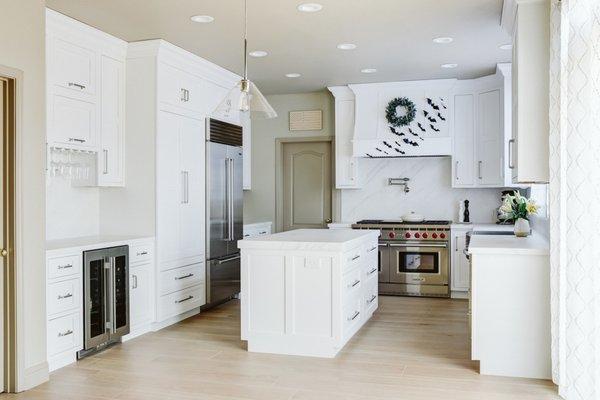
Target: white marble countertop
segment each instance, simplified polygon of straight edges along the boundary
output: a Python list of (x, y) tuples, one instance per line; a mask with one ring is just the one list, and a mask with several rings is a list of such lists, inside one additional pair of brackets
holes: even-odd
[(545, 237), (534, 231), (532, 235), (524, 238), (520, 238), (513, 235), (473, 235), (470, 240), (469, 249), (469, 254), (490, 254), (547, 255), (549, 254), (549, 245), (548, 241)]
[(514, 225), (502, 225), (494, 223), (457, 223), (455, 222), (451, 224), (451, 229), (455, 229), (472, 230), (476, 232), (479, 231), (514, 231)]
[(114, 235), (102, 235), (98, 236), (90, 236), (64, 239), (54, 240), (50, 240), (46, 242), (46, 251), (69, 249), (88, 250), (90, 249), (112, 247), (122, 245), (132, 241), (154, 240), (153, 237), (140, 236)]
[(340, 229), (299, 229), (275, 234), (246, 238), (237, 242), (240, 249), (267, 249), (290, 250), (303, 250), (344, 251), (352, 249), (364, 241), (371, 239), (377, 241), (379, 234), (379, 230), (362, 230)]

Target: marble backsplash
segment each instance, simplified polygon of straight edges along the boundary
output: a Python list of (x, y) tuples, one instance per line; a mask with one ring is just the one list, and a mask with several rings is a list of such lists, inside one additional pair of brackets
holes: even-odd
[[(467, 198), (470, 202), (470, 221), (482, 223), (495, 222), (495, 212), (500, 204), (501, 189), (455, 189), (451, 187), (451, 159), (448, 157), (422, 158), (370, 159), (361, 159), (359, 171), (363, 189), (353, 190), (341, 190), (341, 221), (350, 222), (362, 219), (397, 219), (402, 215), (410, 211), (422, 214), (428, 219), (441, 219), (458, 220), (458, 203)], [(410, 192), (405, 194), (402, 186), (388, 186), (388, 178), (399, 178), (401, 177), (410, 178), (409, 184)]]

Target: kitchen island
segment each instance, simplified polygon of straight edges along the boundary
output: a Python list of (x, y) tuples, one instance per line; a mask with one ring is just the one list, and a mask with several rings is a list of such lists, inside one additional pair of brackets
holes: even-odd
[(378, 306), (378, 230), (349, 230), (301, 229), (245, 239), (238, 242), (241, 254), (241, 338), (248, 341), (248, 351), (270, 353), (323, 357), (334, 357), (348, 341), (369, 319)]
[(480, 360), (480, 374), (545, 379), (551, 379), (550, 320), (550, 269), (548, 240), (543, 236), (535, 232), (530, 237), (520, 238), (510, 235), (472, 235), (469, 247), (471, 262), (471, 289), (469, 306), (471, 319), (471, 356), (473, 360)]

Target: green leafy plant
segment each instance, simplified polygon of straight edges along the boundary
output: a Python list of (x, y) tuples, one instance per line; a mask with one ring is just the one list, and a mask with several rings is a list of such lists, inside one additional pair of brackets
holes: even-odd
[(534, 200), (521, 196), (518, 191), (514, 191), (512, 195), (506, 194), (502, 205), (499, 209), (500, 212), (505, 219), (518, 219), (520, 218), (529, 220), (529, 216), (538, 212), (538, 207)]

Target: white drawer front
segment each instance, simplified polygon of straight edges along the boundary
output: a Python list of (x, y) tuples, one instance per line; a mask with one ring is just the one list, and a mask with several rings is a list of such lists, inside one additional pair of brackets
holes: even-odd
[(62, 312), (79, 309), (82, 303), (81, 297), (82, 281), (78, 278), (65, 281), (48, 284), (47, 289), (47, 311), (48, 315), (53, 315)]
[(160, 273), (159, 283), (160, 287), (160, 294), (163, 295), (185, 289), (205, 282), (205, 263), (198, 263), (190, 266), (167, 271)]
[(360, 323), (362, 319), (362, 315), (363, 309), (361, 305), (362, 301), (362, 297), (360, 295), (358, 298), (350, 302), (343, 307), (342, 315), (343, 321), (342, 320), (343, 332), (345, 337), (351, 336)]
[(47, 260), (48, 279), (52, 279), (59, 278), (82, 273), (82, 269), (81, 265), (82, 261), (82, 254), (74, 255), (61, 257), (51, 258)]
[(51, 356), (67, 350), (72, 350), (77, 351), (81, 347), (82, 339), (80, 327), (81, 325), (81, 321), (78, 313), (75, 313), (53, 319), (48, 321), (48, 330), (47, 334), (48, 342), (48, 355)]
[(353, 269), (362, 263), (365, 257), (364, 250), (363, 248), (357, 248), (345, 253), (343, 257), (343, 272), (349, 271)]
[(367, 260), (363, 266), (363, 268), (364, 274), (363, 279), (366, 285), (374, 281), (377, 281), (378, 273), (378, 261), (376, 256), (373, 260)]
[(359, 297), (362, 290), (363, 285), (362, 278), (363, 280), (361, 268), (358, 268), (344, 275), (342, 282), (342, 291), (344, 300), (358, 296)]
[(130, 264), (142, 263), (151, 261), (153, 257), (153, 243), (146, 243), (145, 244), (131, 245), (129, 251), (129, 256)]
[(159, 319), (163, 320), (191, 310), (205, 304), (205, 288), (204, 283), (190, 288), (163, 296), (159, 300)]
[(364, 292), (364, 298), (365, 316), (370, 316), (377, 309), (378, 305), (378, 283), (376, 279), (375, 282), (370, 284), (366, 285), (366, 289)]

